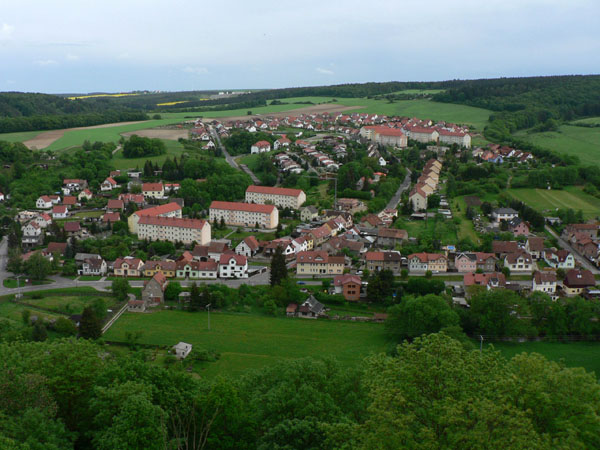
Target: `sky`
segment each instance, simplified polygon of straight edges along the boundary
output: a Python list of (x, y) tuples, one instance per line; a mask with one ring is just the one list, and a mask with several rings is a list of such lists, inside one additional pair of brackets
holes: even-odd
[(124, 92), (135, 90), (212, 90), (273, 88), (375, 81), (417, 81), (547, 75), (600, 73), (600, 0), (429, 0), (421, 2), (398, 0), (302, 0), (219, 1), (191, 0), (0, 0), (0, 91), (61, 93)]

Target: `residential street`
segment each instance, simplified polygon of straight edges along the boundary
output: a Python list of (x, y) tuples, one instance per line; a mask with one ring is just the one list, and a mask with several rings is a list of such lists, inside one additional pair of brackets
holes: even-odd
[(584, 257), (575, 250), (569, 243), (564, 240), (558, 235), (546, 224), (545, 229), (554, 237), (555, 237), (562, 248), (569, 250), (584, 268), (590, 270), (594, 274), (600, 274), (600, 270), (599, 270), (590, 262)]
[(407, 168), (407, 174), (405, 178), (397, 191), (387, 204), (386, 209), (396, 209), (400, 201), (403, 192), (410, 187), (411, 181), (411, 171)]

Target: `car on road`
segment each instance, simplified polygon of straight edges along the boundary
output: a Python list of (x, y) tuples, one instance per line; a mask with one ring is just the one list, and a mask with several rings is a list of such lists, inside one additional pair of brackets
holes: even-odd
[(300, 285), (304, 285), (307, 283), (303, 281), (297, 281), (297, 284)]

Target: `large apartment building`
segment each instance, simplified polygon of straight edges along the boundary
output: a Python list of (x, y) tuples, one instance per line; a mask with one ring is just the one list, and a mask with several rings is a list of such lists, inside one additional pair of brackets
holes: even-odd
[(296, 261), (297, 275), (339, 275), (343, 274), (345, 260), (344, 256), (331, 256), (325, 251), (303, 251), (296, 254)]
[(286, 188), (251, 185), (246, 189), (245, 201), (249, 203), (264, 204), (272, 204), (280, 208), (284, 208), (299, 209), (302, 204), (306, 201), (306, 195), (302, 190)]
[(141, 217), (163, 217), (180, 218), (182, 217), (181, 206), (174, 202), (157, 206), (137, 211), (132, 214), (128, 219), (128, 225), (130, 233), (138, 234), (138, 223)]
[(213, 201), (210, 206), (209, 215), (211, 222), (220, 222), (222, 218), (226, 224), (234, 226), (253, 227), (257, 225), (259, 228), (272, 229), (276, 228), (279, 222), (278, 209), (273, 205), (254, 204), (237, 202)]
[(211, 229), (210, 225), (207, 221), (199, 219), (191, 219), (172, 217), (142, 216), (138, 222), (138, 238), (141, 239), (169, 241), (174, 243), (179, 242), (186, 244), (190, 244), (195, 242), (201, 245), (207, 245), (211, 240)]

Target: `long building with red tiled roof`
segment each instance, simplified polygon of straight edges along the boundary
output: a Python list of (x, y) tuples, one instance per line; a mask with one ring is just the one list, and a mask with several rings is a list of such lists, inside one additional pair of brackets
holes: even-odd
[(174, 217), (165, 217), (144, 215), (138, 220), (138, 238), (141, 239), (169, 241), (174, 243), (179, 242), (186, 244), (190, 244), (194, 242), (201, 245), (207, 245), (211, 239), (211, 229), (210, 225), (207, 221), (198, 219), (190, 219)]
[(276, 228), (279, 222), (278, 209), (273, 205), (268, 205), (247, 203), (235, 202), (213, 201), (210, 206), (209, 214), (211, 222), (219, 222), (222, 220), (228, 225), (250, 227), (256, 227), (270, 229)]
[(298, 275), (339, 275), (343, 273), (345, 262), (344, 256), (331, 256), (325, 251), (303, 251), (296, 254), (296, 266)]
[(134, 212), (128, 219), (129, 232), (134, 233), (138, 233), (138, 223), (140, 218), (145, 216), (164, 217), (175, 217), (180, 218), (182, 217), (181, 210), (181, 206), (174, 202), (156, 206)]
[(306, 201), (306, 195), (302, 190), (286, 188), (251, 185), (246, 189), (245, 199), (247, 203), (265, 204), (268, 202), (280, 208), (284, 208), (299, 209), (302, 204)]

